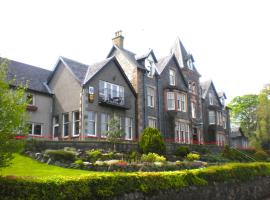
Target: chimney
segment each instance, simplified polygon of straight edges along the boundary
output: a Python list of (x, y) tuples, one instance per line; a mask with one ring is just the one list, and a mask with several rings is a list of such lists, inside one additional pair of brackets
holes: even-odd
[(122, 31), (120, 30), (116, 32), (115, 31), (115, 36), (112, 40), (114, 45), (115, 45), (120, 48), (123, 49), (124, 36), (123, 38), (122, 33)]

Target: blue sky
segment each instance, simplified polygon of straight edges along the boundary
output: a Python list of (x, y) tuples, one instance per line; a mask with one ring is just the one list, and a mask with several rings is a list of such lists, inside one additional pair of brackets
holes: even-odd
[(125, 38), (124, 47), (137, 53), (143, 53), (151, 47), (159, 58), (167, 55), (177, 36), (181, 39), (188, 51), (193, 54), (198, 71), (202, 74), (202, 80), (212, 79), (217, 89), (225, 91), (230, 101), (234, 96), (252, 93), (258, 93), (263, 85), (270, 82), (269, 70), (270, 34), (269, 22), (270, 16), (268, 0), (183, 0), (149, 1), (138, 0), (134, 1), (128, 0), (117, 0), (111, 1), (107, 0), (92, 1), (74, 0), (49, 0), (45, 1), (37, 0), (0, 0), (1, 9), (0, 16), (1, 21), (0, 42), (0, 56), (52, 70), (59, 55), (61, 55), (89, 64), (99, 61), (105, 58), (111, 47), (114, 32), (121, 29)]

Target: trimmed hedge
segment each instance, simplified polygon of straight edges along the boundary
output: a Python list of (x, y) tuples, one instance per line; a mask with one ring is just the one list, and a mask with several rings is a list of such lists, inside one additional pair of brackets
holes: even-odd
[(171, 172), (166, 172), (116, 173), (94, 173), (77, 177), (58, 177), (42, 178), (20, 177), (0, 177), (0, 199), (6, 200), (13, 199), (75, 199), (104, 199), (136, 191), (150, 194), (160, 190), (180, 189), (187, 186), (196, 185), (202, 186), (216, 182), (221, 182), (235, 180), (245, 181), (257, 176), (270, 176), (270, 164), (266, 163), (254, 163), (242, 164), (236, 163), (238, 164), (229, 164), (222, 166), (215, 166), (202, 169), (190, 170)]

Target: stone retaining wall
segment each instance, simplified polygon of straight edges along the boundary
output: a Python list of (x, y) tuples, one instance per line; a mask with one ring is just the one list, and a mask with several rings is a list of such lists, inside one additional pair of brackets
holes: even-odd
[(154, 194), (150, 195), (146, 195), (142, 193), (137, 192), (123, 195), (124, 196), (112, 198), (115, 200), (165, 200), (163, 199), (172, 200), (231, 200), (259, 200), (263, 199), (268, 196), (270, 196), (270, 177), (256, 177), (258, 178), (245, 182), (239, 182), (239, 181), (223, 183), (215, 183), (207, 186), (203, 186), (197, 187), (198, 186), (193, 186), (180, 190), (172, 190), (160, 191)]

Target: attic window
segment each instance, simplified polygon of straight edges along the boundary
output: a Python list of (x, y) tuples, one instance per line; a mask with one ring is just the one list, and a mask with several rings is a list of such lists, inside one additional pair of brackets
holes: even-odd
[(212, 93), (209, 93), (209, 101), (210, 105), (211, 105), (215, 104), (213, 102), (213, 98)]
[(193, 70), (193, 63), (192, 59), (188, 59), (187, 62), (188, 68), (191, 70)]

